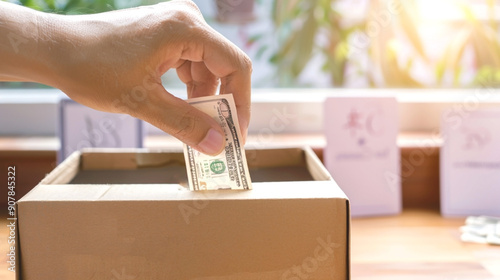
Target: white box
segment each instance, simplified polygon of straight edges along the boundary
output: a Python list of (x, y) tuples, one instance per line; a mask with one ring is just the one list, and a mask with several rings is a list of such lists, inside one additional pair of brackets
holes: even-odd
[(59, 115), (58, 134), (60, 141), (60, 148), (58, 152), (58, 162), (61, 162), (73, 152), (86, 148), (142, 148), (144, 132), (142, 121), (125, 114), (117, 114), (99, 111), (93, 109), (82, 105), (70, 99), (61, 99), (59, 106)]
[(482, 109), (468, 112), (462, 115), (445, 113), (442, 120), (442, 130), (444, 141), (440, 154), (441, 178), (441, 212), (443, 216), (493, 215), (500, 216), (500, 109)]
[(395, 98), (387, 97), (364, 98), (358, 97), (333, 97), (325, 100), (325, 131), (327, 142), (324, 157), (325, 165), (334, 179), (344, 191), (351, 201), (352, 216), (362, 216), (396, 214), (401, 211), (400, 155), (397, 145), (397, 103)]

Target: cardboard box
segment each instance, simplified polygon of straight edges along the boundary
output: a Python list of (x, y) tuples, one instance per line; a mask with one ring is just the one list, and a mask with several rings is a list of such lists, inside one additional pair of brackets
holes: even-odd
[(247, 154), (254, 189), (247, 191), (220, 191), (194, 192), (187, 190), (183, 152), (131, 150), (125, 151), (107, 150), (76, 152), (52, 172), (17, 204), (19, 257), (17, 269), (19, 279), (29, 280), (60, 279), (205, 279), (350, 279), (349, 244), (349, 201), (311, 150), (300, 149), (249, 150)]

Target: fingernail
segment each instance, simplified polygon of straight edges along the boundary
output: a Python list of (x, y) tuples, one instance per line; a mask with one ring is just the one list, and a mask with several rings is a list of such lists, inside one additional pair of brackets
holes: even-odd
[(208, 132), (204, 138), (198, 145), (199, 149), (204, 153), (210, 155), (214, 155), (218, 154), (222, 150), (224, 143), (224, 139), (221, 133), (220, 133), (216, 130), (211, 128)]

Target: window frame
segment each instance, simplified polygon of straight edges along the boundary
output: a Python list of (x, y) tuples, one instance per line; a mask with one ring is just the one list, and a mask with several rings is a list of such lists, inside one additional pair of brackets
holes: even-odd
[[(500, 107), (500, 89), (485, 88), (467, 89), (380, 89), (310, 88), (275, 88), (271, 89), (254, 89), (252, 96), (252, 117), (248, 134), (321, 134), (323, 130), (323, 101), (328, 97), (362, 97), (393, 96), (398, 100), (399, 121), (399, 131), (405, 133), (439, 133), (443, 112), (463, 117), (471, 111), (488, 107)], [(0, 89), (0, 137), (19, 136), (33, 137), (42, 136), (56, 137), (57, 125), (58, 101), (66, 96), (58, 89)], [(146, 127), (147, 135), (161, 135), (165, 133), (147, 123)], [(176, 95), (182, 98), (186, 98), (185, 89), (171, 90)]]

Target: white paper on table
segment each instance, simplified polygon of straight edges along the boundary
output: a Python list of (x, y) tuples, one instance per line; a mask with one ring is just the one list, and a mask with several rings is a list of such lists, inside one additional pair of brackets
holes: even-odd
[(445, 216), (487, 215), (500, 216), (500, 109), (478, 109), (473, 111), (467, 111), (462, 114), (451, 114), (446, 111), (443, 115), (441, 128), (444, 140), (440, 155), (441, 199), (441, 213)]
[(128, 115), (111, 113), (99, 111), (93, 109), (82, 105), (70, 99), (61, 99), (59, 106), (59, 113), (58, 134), (60, 142), (60, 148), (58, 152), (58, 162), (60, 163), (73, 152), (85, 148), (142, 148), (143, 144), (143, 124), (141, 120), (132, 117)]
[(351, 215), (358, 216), (396, 214), (401, 211), (400, 157), (397, 142), (398, 125), (397, 118), (397, 102), (395, 98), (389, 97), (362, 98), (358, 97), (332, 97), (325, 100), (325, 117), (324, 121), (327, 144), (324, 156), (325, 164), (334, 179), (344, 191), (351, 201)]

